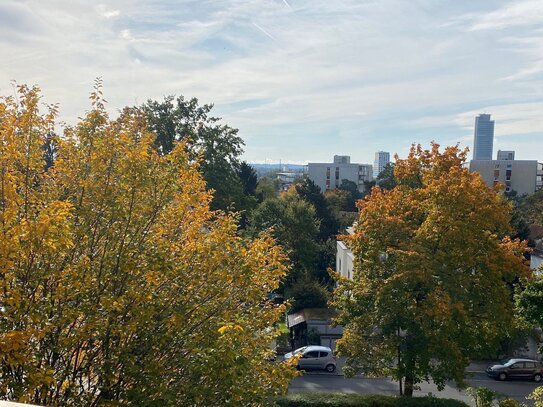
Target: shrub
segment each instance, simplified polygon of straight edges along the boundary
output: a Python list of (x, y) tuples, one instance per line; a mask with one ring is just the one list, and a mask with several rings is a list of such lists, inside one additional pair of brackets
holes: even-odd
[[(474, 388), (470, 387), (466, 389), (466, 393), (471, 396), (475, 403), (476, 407), (491, 407), (494, 405), (494, 401), (500, 399), (498, 398), (503, 397), (503, 395), (485, 387), (476, 387)], [(506, 403), (505, 406), (509, 406)]]
[(347, 407), (351, 406), (364, 407), (468, 407), (464, 402), (457, 400), (432, 397), (405, 397), (378, 395), (371, 394), (367, 395), (340, 393), (304, 393), (302, 394), (293, 394), (277, 399), (276, 404), (279, 407)]
[(510, 398), (507, 398), (500, 401), (498, 405), (500, 407), (520, 407), (520, 403), (519, 402), (515, 400)]

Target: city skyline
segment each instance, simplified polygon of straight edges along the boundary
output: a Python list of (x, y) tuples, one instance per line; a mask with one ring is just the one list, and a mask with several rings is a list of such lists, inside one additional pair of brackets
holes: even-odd
[(45, 102), (60, 104), (60, 119), (72, 123), (91, 107), (87, 98), (96, 77), (102, 77), (109, 111), (114, 115), (125, 105), (135, 105), (172, 94), (198, 98), (201, 103), (214, 103), (214, 115), (223, 117), (223, 122), (237, 128), (245, 142), (244, 159), (250, 162), (280, 162), (302, 163), (324, 161), (334, 154), (351, 155), (353, 162), (372, 163), (374, 152), (382, 150), (405, 157), (412, 142), (428, 146), (433, 139), (440, 144), (473, 148), (473, 122), (476, 115), (489, 112), (496, 121), (494, 150), (515, 150), (517, 158), (543, 160), (543, 2), (531, 0), (408, 2), (398, 0), (329, 2), (324, 0), (179, 1), (167, 0), (159, 2), (118, 0), (95, 3), (61, 0), (47, 2), (10, 0), (0, 3), (1, 49), (6, 60), (0, 69), (0, 94), (13, 95), (12, 80), (42, 87)]

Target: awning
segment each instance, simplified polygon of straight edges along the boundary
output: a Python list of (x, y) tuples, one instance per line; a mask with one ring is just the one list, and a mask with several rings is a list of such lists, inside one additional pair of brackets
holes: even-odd
[(306, 321), (305, 315), (303, 310), (302, 310), (287, 316), (287, 323), (289, 328), (290, 328), (301, 323)]

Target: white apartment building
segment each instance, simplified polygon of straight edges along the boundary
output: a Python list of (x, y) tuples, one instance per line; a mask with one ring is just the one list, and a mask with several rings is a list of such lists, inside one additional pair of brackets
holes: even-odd
[(363, 192), (365, 188), (364, 183), (373, 180), (373, 167), (369, 164), (359, 164), (350, 162), (350, 156), (339, 155), (335, 155), (332, 163), (308, 163), (308, 178), (314, 182), (320, 188), (322, 192), (335, 189), (339, 187), (343, 179), (351, 181), (357, 184), (359, 191)]

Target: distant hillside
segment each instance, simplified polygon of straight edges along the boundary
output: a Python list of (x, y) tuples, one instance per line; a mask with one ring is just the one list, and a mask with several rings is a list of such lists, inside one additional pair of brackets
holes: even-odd
[(249, 163), (253, 168), (258, 171), (278, 171), (299, 172), (303, 172), (307, 166), (298, 164), (266, 163)]

